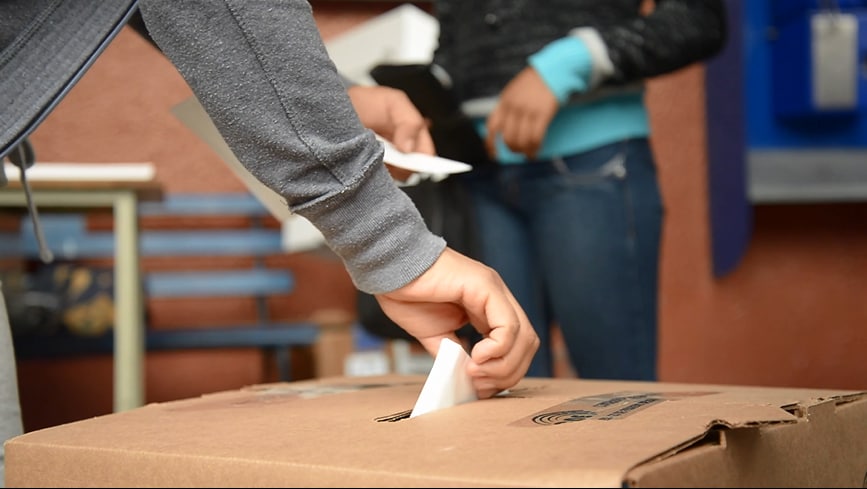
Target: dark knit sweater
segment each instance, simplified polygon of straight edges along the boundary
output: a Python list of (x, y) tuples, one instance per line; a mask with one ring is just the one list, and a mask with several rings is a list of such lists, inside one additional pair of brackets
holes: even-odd
[(439, 46), (433, 59), (451, 75), (458, 99), (463, 100), (493, 96), (499, 93), (505, 84), (527, 65), (527, 58), (554, 40), (567, 36), (573, 28), (594, 27), (606, 46), (615, 71), (606, 81), (604, 85), (620, 85), (673, 71), (696, 61), (708, 58), (722, 48), (726, 34), (724, 3), (720, 0), (657, 0), (653, 12), (646, 16), (640, 15), (642, 0), (471, 0), (435, 0), (435, 10), (440, 23)]

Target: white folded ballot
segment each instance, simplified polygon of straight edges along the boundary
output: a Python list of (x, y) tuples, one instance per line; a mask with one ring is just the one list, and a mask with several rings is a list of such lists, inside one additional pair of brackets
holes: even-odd
[(470, 358), (461, 345), (449, 339), (443, 339), (433, 364), (419, 396), (410, 415), (410, 418), (467, 402), (474, 401), (478, 399), (470, 377), (465, 369)]
[(388, 141), (377, 135), (384, 147), (384, 163), (414, 172), (406, 181), (398, 183), (405, 186), (416, 184), (422, 180), (429, 178), (434, 181), (439, 181), (452, 174), (466, 172), (472, 169), (472, 166), (466, 163), (442, 157), (420, 153), (404, 153), (397, 149)]

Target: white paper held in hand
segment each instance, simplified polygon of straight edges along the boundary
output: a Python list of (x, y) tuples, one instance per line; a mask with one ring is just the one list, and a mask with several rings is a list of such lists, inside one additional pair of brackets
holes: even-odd
[(433, 364), (419, 396), (411, 413), (410, 418), (478, 399), (470, 377), (465, 370), (470, 358), (461, 345), (449, 339), (443, 339)]
[(452, 174), (466, 172), (472, 169), (472, 166), (466, 163), (446, 158), (420, 153), (405, 153), (400, 151), (396, 148), (388, 141), (377, 135), (377, 139), (382, 142), (385, 151), (383, 160), (390, 165), (412, 171), (427, 174), (445, 176)]

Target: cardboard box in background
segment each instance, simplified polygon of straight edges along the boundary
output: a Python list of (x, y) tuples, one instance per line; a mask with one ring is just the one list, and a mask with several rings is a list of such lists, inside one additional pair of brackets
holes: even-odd
[(407, 418), (424, 383), (424, 376), (389, 375), (372, 377), (336, 377), (291, 383), (267, 384), (185, 400), (156, 404), (28, 433), (6, 442), (6, 486), (11, 487), (64, 486), (252, 487), (256, 486), (305, 487), (494, 487), (651, 487), (763, 487), (862, 487), (867, 473), (867, 392), (660, 383), (612, 382), (570, 379), (526, 379), (505, 395)]

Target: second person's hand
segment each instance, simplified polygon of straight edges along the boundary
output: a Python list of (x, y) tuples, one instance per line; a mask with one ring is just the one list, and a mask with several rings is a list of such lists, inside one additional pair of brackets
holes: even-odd
[(506, 146), (512, 151), (526, 155), (529, 159), (534, 159), (542, 144), (549, 125), (559, 107), (557, 99), (533, 67), (527, 67), (512, 79), (504, 88), (494, 109), (488, 117), (486, 126), (487, 132), (486, 145), (490, 155), (496, 155), (495, 144), (496, 139), (501, 137)]
[[(394, 147), (405, 153), (417, 152), (431, 155), (435, 155), (435, 147), (429, 129), (428, 121), (422, 116), (405, 92), (391, 87), (356, 85), (348, 89), (349, 98), (363, 125), (391, 142)], [(406, 181), (414, 172), (386, 164), (393, 178), (399, 181)]]

